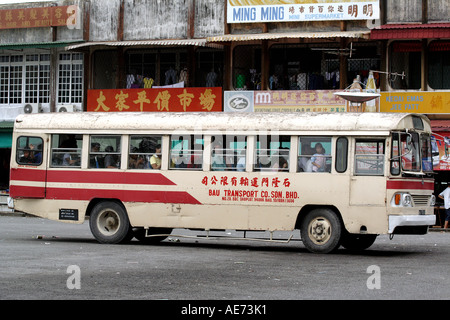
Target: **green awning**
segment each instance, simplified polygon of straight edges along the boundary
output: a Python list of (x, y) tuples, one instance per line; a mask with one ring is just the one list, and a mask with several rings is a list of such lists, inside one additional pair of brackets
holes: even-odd
[(11, 148), (12, 146), (12, 136), (14, 124), (14, 122), (10, 121), (0, 121), (0, 149), (3, 148)]
[(12, 132), (10, 133), (0, 132), (0, 149), (7, 148), (11, 148), (12, 146)]
[(71, 41), (64, 41), (44, 42), (22, 43), (12, 43), (6, 44), (0, 43), (0, 50), (16, 49), (35, 48), (43, 48), (66, 47), (66, 46), (85, 42), (83, 41), (77, 40), (73, 40)]

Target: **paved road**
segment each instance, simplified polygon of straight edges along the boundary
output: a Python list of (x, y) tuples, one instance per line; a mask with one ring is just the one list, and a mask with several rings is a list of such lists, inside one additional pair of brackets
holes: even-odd
[[(448, 299), (450, 295), (450, 282), (448, 275), (450, 256), (450, 233), (433, 232), (423, 236), (396, 236), (393, 240), (381, 235), (370, 249), (359, 253), (340, 249), (336, 254), (322, 255), (308, 253), (300, 241), (294, 241), (288, 244), (272, 244), (253, 242), (216, 240), (210, 241), (172, 237), (156, 246), (143, 245), (135, 241), (125, 245), (108, 245), (98, 244), (90, 233), (88, 224), (73, 225), (54, 222), (38, 218), (11, 216), (0, 216), (0, 299), (60, 299), (64, 300), (85, 299), (131, 299), (228, 300), (233, 299), (249, 301), (259, 300), (326, 299)], [(287, 233), (275, 233), (275, 237), (288, 237)], [(193, 232), (182, 231), (187, 235)]]

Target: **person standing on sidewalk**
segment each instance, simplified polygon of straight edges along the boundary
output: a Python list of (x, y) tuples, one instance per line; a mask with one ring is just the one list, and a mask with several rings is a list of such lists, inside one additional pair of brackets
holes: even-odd
[(446, 216), (444, 226), (445, 229), (448, 228), (448, 224), (450, 220), (450, 182), (447, 183), (447, 188), (442, 192), (438, 195), (438, 197), (444, 200), (444, 206), (446, 214)]

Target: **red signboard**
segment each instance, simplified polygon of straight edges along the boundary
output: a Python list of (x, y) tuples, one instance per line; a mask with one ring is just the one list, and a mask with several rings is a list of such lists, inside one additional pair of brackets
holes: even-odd
[(147, 89), (118, 89), (88, 90), (87, 111), (94, 112), (222, 112), (222, 87), (194, 87), (192, 88), (169, 88)]
[(25, 8), (19, 9), (12, 9), (0, 10), (0, 29), (32, 28), (41, 27), (59, 26), (76, 25), (76, 20), (78, 7), (74, 6), (57, 6), (55, 7)]

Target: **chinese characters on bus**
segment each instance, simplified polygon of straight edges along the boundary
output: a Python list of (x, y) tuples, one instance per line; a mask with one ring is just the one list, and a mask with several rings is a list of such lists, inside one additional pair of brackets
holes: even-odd
[(165, 112), (218, 112), (222, 111), (222, 88), (218, 87), (203, 87), (201, 88), (170, 88), (148, 89), (133, 89), (89, 90), (87, 107), (88, 111), (99, 112), (156, 112), (160, 111)]
[(208, 188), (208, 197), (216, 197), (223, 201), (275, 202), (282, 203), (292, 203), (300, 197), (297, 192), (291, 190), (291, 183), (289, 178), (281, 178), (277, 176), (259, 177), (247, 178), (249, 177), (223, 176), (219, 176), (214, 175), (210, 177), (204, 176), (202, 179), (201, 183)]

